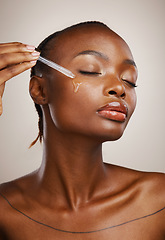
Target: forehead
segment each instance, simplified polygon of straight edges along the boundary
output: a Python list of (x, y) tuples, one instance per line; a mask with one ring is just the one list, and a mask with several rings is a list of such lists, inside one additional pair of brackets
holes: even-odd
[(61, 63), (66, 60), (67, 61), (71, 60), (73, 58), (78, 54), (83, 51), (91, 50), (100, 52), (108, 56), (108, 58), (112, 59), (117, 58), (133, 59), (131, 52), (128, 46), (124, 40), (118, 35), (116, 33), (105, 27), (99, 26), (93, 26), (85, 27), (86, 26), (68, 30), (60, 34), (52, 43), (52, 48), (51, 54), (53, 58), (53, 60), (58, 61), (56, 62)]

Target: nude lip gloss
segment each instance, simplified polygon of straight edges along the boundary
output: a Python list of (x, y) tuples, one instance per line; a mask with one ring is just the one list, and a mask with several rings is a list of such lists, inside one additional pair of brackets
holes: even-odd
[(126, 115), (123, 113), (115, 111), (107, 110), (101, 110), (103, 111), (99, 111), (98, 114), (99, 115), (103, 117), (108, 119), (117, 121), (122, 122), (124, 122), (126, 118)]
[(126, 118), (128, 113), (128, 109), (126, 105), (116, 101), (117, 102), (111, 102), (102, 107), (97, 111), (98, 115), (107, 119), (121, 122), (124, 122)]

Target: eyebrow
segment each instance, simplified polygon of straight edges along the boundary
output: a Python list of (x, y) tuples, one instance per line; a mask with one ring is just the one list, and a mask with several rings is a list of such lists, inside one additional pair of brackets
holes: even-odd
[(75, 56), (78, 57), (76, 56), (82, 55), (93, 55), (103, 58), (105, 60), (109, 60), (109, 58), (107, 56), (100, 52), (93, 50), (86, 50), (84, 51), (83, 51), (79, 53), (77, 53), (79, 54)]
[[(74, 57), (76, 57), (80, 55), (92, 55), (100, 57), (107, 61), (109, 60), (108, 56), (107, 56), (104, 54), (100, 52), (93, 50), (86, 50), (84, 51), (83, 51), (79, 53)], [(133, 66), (137, 68), (136, 63), (135, 64), (134, 60), (131, 59), (127, 59), (123, 61), (124, 64), (128, 64)]]
[(137, 66), (135, 62), (131, 59), (127, 59), (123, 61), (124, 64), (128, 64), (133, 66), (137, 68)]

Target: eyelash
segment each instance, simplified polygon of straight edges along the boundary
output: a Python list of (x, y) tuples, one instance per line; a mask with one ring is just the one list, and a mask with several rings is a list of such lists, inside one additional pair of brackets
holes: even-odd
[(128, 84), (132, 87), (134, 88), (138, 86), (137, 85), (131, 82), (124, 79), (121, 80), (125, 82)]
[(82, 74), (89, 75), (100, 75), (102, 73), (95, 72), (81, 71), (82, 70), (78, 71)]
[[(82, 74), (89, 75), (99, 75), (102, 73), (96, 72), (92, 72), (84, 71), (80, 70), (79, 72)], [(132, 87), (134, 88), (138, 86), (137, 85), (131, 82), (124, 79), (121, 80), (125, 82), (128, 84)]]

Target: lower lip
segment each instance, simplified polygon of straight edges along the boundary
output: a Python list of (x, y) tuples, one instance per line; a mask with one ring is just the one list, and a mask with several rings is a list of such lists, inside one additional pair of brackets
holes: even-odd
[(113, 111), (102, 110), (97, 112), (99, 113), (98, 114), (103, 117), (111, 120), (122, 122), (124, 122), (126, 118), (126, 114), (125, 114), (121, 112)]

